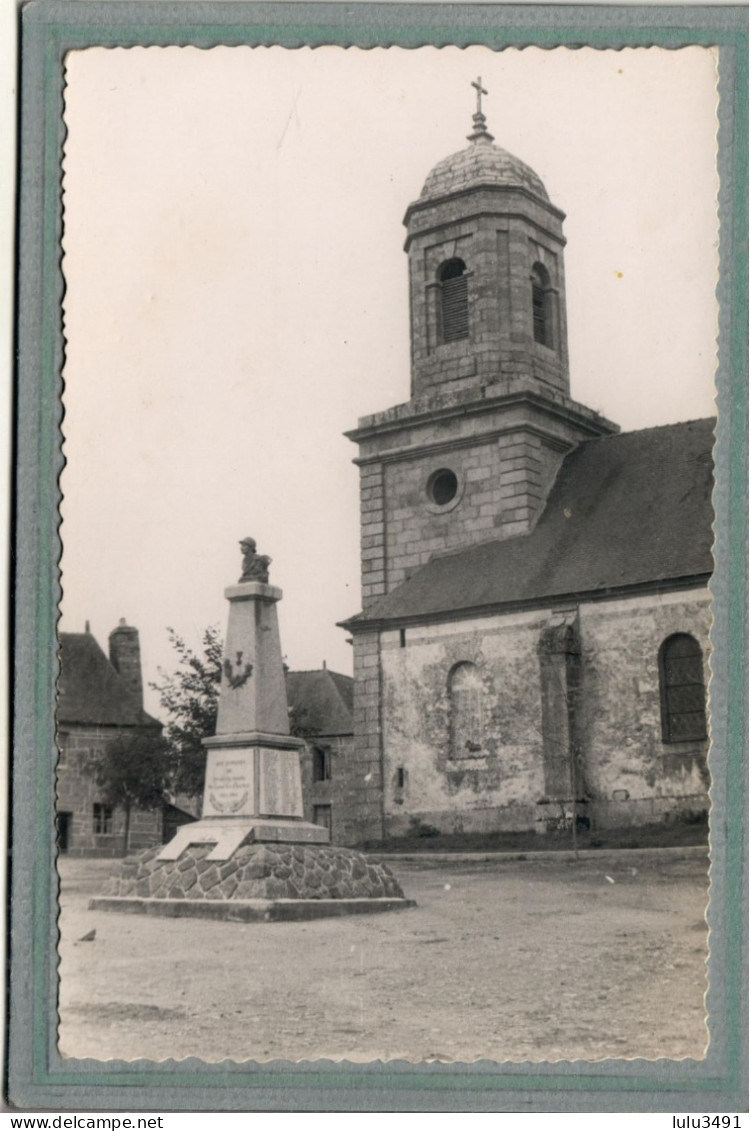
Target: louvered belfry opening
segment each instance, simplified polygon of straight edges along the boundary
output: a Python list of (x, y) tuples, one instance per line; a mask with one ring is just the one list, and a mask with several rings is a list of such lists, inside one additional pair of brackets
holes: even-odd
[(545, 346), (553, 347), (550, 302), (550, 280), (547, 270), (539, 263), (533, 267), (531, 276), (532, 292), (532, 313), (534, 341)]
[(545, 296), (542, 288), (535, 282), (533, 282), (533, 314), (534, 336), (535, 341), (542, 344), (546, 344)]
[(441, 287), (440, 309), (441, 339), (444, 343), (465, 339), (469, 336), (469, 313), (466, 265), (461, 259), (456, 258), (448, 261), (440, 268), (439, 279)]

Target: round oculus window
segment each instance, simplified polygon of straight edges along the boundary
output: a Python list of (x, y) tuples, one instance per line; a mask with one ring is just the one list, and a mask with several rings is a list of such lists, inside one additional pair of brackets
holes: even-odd
[(436, 471), (430, 476), (427, 486), (427, 493), (430, 500), (437, 506), (442, 507), (446, 506), (456, 498), (459, 485), (456, 474), (450, 469), (443, 468)]

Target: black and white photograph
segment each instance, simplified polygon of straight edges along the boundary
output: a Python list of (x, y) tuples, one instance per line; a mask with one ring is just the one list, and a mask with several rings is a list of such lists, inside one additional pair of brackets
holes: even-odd
[(706, 1059), (712, 785), (713, 507), (719, 276), (717, 48), (281, 47), (74, 49), (65, 57), (61, 270), (64, 337), (56, 831), (59, 908), (57, 1052), (69, 1061), (296, 1061), (529, 1064)]

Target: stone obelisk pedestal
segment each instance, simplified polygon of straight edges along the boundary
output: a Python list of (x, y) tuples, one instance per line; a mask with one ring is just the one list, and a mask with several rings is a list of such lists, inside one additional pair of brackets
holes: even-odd
[(290, 735), (285, 679), (276, 608), (283, 592), (268, 583), (268, 558), (257, 556), (253, 539), (243, 541), (243, 578), (224, 592), (230, 607), (219, 700), (216, 736), (204, 740), (207, 756), (202, 818), (181, 828), (169, 843), (124, 860), (111, 878), (109, 894), (90, 901), (90, 909), (174, 916), (195, 916), (241, 921), (291, 919), (391, 910), (411, 906), (389, 869), (348, 848), (330, 846), (328, 829), (304, 821), (300, 763), (303, 741)]
[(283, 591), (265, 582), (249, 581), (225, 589), (230, 608), (218, 712), (216, 736), (206, 739), (207, 759), (202, 819), (194, 824), (183, 826), (158, 855), (161, 860), (177, 860), (188, 844), (213, 843), (208, 860), (226, 860), (247, 840), (292, 843), (329, 843), (328, 829), (303, 821), (300, 754), (305, 742), (290, 735), (287, 698), (276, 607)]

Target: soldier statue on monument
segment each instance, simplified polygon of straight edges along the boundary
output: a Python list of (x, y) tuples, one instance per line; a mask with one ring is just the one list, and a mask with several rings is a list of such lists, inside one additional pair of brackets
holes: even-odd
[(268, 584), (269, 579), (269, 567), (271, 563), (271, 558), (265, 555), (258, 555), (256, 541), (250, 537), (246, 537), (240, 543), (242, 554), (242, 574), (239, 582), (257, 581)]

